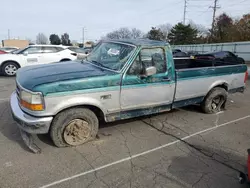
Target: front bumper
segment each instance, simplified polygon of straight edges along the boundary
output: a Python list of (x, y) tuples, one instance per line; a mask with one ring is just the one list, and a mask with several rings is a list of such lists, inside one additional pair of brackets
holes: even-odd
[(31, 134), (45, 134), (49, 132), (49, 130), (53, 117), (36, 117), (29, 115), (22, 111), (22, 110), (19, 105), (16, 92), (13, 92), (11, 96), (10, 102), (11, 110), (13, 118), (16, 122), (19, 128), (24, 131)]

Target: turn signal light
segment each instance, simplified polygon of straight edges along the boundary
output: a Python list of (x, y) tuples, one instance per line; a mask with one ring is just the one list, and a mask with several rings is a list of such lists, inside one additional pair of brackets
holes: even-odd
[(44, 108), (42, 104), (31, 104), (23, 100), (21, 100), (21, 105), (26, 108), (33, 111), (40, 111), (44, 110)]

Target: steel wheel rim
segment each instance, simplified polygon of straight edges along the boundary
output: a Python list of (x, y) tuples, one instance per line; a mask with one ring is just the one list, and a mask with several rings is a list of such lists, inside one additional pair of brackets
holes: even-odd
[(11, 65), (7, 65), (5, 68), (5, 73), (9, 75), (15, 75), (17, 70), (17, 67), (14, 65), (10, 64)]
[(212, 99), (211, 106), (213, 110), (217, 110), (217, 111), (221, 109), (222, 104), (226, 101), (225, 100), (224, 96), (220, 95), (218, 96), (217, 96)]
[(70, 121), (66, 127), (65, 128), (63, 134), (64, 139), (67, 144), (74, 146), (82, 144), (90, 137), (91, 130), (88, 122), (81, 119), (75, 119), (71, 121)]

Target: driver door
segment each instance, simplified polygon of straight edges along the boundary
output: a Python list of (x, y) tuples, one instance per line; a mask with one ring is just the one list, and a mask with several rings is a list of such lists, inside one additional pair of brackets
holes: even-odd
[(38, 46), (31, 46), (29, 47), (21, 53), (23, 57), (22, 58), (25, 66), (36, 65), (37, 65), (41, 62), (42, 54), (42, 47)]
[[(125, 119), (122, 115), (137, 116), (149, 114), (156, 113), (160, 111), (165, 111), (170, 110), (173, 99), (174, 93), (174, 82), (169, 75), (167, 67), (166, 57), (164, 48), (146, 48), (141, 50), (141, 51), (130, 67), (124, 75), (122, 81), (120, 102), (121, 106), (121, 119)], [(152, 66), (156, 67), (156, 74), (146, 77), (143, 76), (144, 72), (147, 68)]]

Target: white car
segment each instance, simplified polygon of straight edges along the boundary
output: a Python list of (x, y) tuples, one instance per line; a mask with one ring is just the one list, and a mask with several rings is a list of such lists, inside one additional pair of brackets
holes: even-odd
[(78, 55), (74, 52), (68, 49), (68, 47), (60, 45), (31, 45), (27, 47), (27, 48), (15, 51), (15, 52), (7, 54), (2, 54), (0, 57), (0, 67), (3, 74), (7, 76), (14, 76), (16, 73), (17, 69), (18, 69), (25, 66), (37, 65), (42, 64), (46, 64), (63, 61), (67, 61), (76, 60)]

